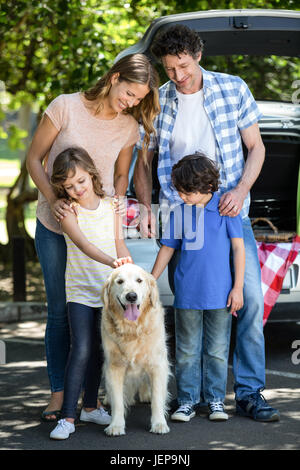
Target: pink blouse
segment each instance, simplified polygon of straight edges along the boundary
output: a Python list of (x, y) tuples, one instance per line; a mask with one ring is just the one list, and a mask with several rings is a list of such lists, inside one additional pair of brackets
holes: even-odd
[[(131, 115), (119, 113), (113, 120), (102, 120), (92, 115), (85, 106), (80, 92), (71, 94), (64, 94), (57, 97), (50, 103), (45, 112), (59, 132), (50, 150), (46, 168), (46, 172), (49, 178), (51, 177), (54, 160), (60, 152), (70, 147), (82, 147), (87, 151), (93, 160), (101, 176), (104, 190), (107, 196), (113, 196), (115, 191), (114, 188), (114, 169), (115, 163), (121, 150), (135, 144), (139, 138), (138, 123)], [(62, 233), (60, 226), (56, 221), (51, 212), (50, 207), (46, 199), (41, 192), (39, 192), (37, 210), (37, 217), (46, 228), (57, 233)]]

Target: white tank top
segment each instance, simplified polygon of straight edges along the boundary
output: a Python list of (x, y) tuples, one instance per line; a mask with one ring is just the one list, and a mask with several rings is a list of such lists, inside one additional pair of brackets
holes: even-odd
[[(103, 306), (101, 298), (101, 289), (109, 274), (112, 272), (113, 268), (93, 260), (83, 253), (72, 241), (66, 234), (64, 234), (67, 246), (67, 262), (65, 279), (66, 281), (66, 292), (67, 302), (74, 302), (93, 307), (98, 307)], [(115, 214), (112, 202), (112, 198), (107, 197), (100, 200), (98, 208), (94, 210), (89, 210), (77, 205), (78, 213), (77, 219), (79, 227), (88, 240), (105, 253), (113, 258), (117, 257), (115, 242), (115, 229), (114, 218)]]

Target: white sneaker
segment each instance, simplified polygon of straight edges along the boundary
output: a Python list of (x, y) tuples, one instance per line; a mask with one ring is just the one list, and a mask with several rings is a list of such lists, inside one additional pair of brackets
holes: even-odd
[(69, 422), (64, 419), (60, 419), (62, 420), (59, 420), (57, 425), (54, 430), (50, 433), (50, 438), (53, 439), (59, 440), (63, 440), (68, 438), (70, 434), (75, 432), (75, 428), (74, 424)]
[(208, 403), (209, 411), (209, 420), (216, 421), (223, 421), (228, 420), (228, 415), (224, 410), (224, 404), (221, 402), (210, 402), (212, 403)]
[(109, 425), (111, 422), (111, 417), (107, 411), (102, 407), (98, 408), (100, 409), (96, 409), (90, 412), (86, 412), (83, 408), (81, 411), (80, 417), (80, 421), (91, 422), (102, 425)]

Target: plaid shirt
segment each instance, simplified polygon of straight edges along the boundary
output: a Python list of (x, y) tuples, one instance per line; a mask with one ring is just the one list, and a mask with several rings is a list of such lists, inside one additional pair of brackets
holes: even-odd
[[(219, 191), (222, 194), (237, 186), (241, 178), (244, 166), (244, 160), (240, 133), (239, 131), (247, 128), (257, 122), (261, 116), (257, 105), (246, 83), (239, 77), (221, 73), (209, 72), (201, 68), (203, 76), (204, 106), (215, 134), (216, 142), (216, 159), (219, 165), (221, 183)], [(158, 176), (161, 188), (160, 197), (160, 203), (167, 202), (172, 204), (183, 203), (171, 181), (172, 162), (170, 152), (170, 142), (178, 109), (178, 99), (176, 95), (176, 86), (171, 80), (159, 88), (161, 111), (154, 121), (154, 126), (156, 130), (156, 136), (152, 136), (149, 150), (158, 149), (159, 154), (158, 167)], [(250, 194), (247, 194), (240, 216), (244, 217), (248, 215), (250, 202)], [(144, 129), (140, 126), (140, 139), (136, 148), (141, 149), (144, 136)]]

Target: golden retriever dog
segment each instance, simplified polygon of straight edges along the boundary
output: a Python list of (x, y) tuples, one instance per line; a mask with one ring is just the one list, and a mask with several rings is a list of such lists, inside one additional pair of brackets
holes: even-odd
[(105, 429), (106, 435), (115, 436), (125, 434), (125, 411), (128, 406), (134, 403), (135, 396), (138, 392), (141, 401), (151, 401), (151, 425), (150, 432), (162, 434), (170, 431), (165, 418), (167, 410), (169, 368), (164, 321), (164, 313), (159, 297), (157, 285), (153, 276), (135, 264), (126, 264), (114, 270), (107, 280), (102, 291), (103, 305), (101, 325), (102, 342), (105, 356), (104, 367), (105, 386), (108, 400), (111, 405), (112, 419), (111, 424)]

